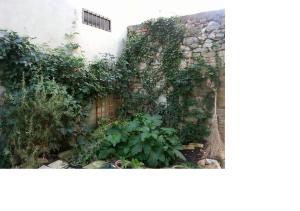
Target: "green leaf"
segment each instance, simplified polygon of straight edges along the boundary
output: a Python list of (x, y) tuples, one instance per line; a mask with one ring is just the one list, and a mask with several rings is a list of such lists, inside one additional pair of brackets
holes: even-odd
[(112, 134), (107, 137), (107, 139), (115, 148), (116, 144), (120, 143), (121, 139), (121, 134), (119, 133), (114, 133), (116, 134)]
[(129, 137), (128, 144), (129, 146), (133, 146), (139, 143), (141, 139), (140, 136), (141, 135), (137, 135)]
[(150, 153), (149, 157), (147, 161), (147, 162), (150, 167), (156, 167), (158, 163), (158, 158), (156, 154), (157, 153), (152, 153), (154, 152)]
[(157, 138), (158, 140), (158, 136), (159, 132), (158, 131), (154, 131), (150, 133), (150, 136), (156, 140)]
[(179, 138), (176, 136), (169, 136), (171, 137), (167, 137), (167, 140), (173, 145), (177, 145), (181, 142), (179, 142)]
[(141, 152), (142, 152), (142, 148), (143, 150), (142, 145), (143, 144), (139, 143), (135, 145), (134, 145), (131, 150), (131, 153), (133, 156)]
[(139, 125), (139, 122), (137, 121), (132, 121), (128, 123), (127, 128), (126, 128), (128, 132), (131, 132), (137, 129)]
[(152, 134), (148, 132), (145, 132), (141, 134), (141, 141), (144, 141), (149, 138)]
[(187, 160), (186, 159), (183, 154), (179, 151), (175, 149), (173, 151), (176, 156), (177, 157), (183, 160)]
[(138, 128), (138, 131), (146, 133), (150, 131), (150, 129), (151, 128), (147, 127), (143, 126), (145, 127)]
[(171, 135), (177, 132), (176, 131), (174, 128), (166, 128), (162, 127), (161, 129), (164, 133), (168, 135)]
[(166, 158), (165, 154), (163, 153), (159, 153), (158, 156), (159, 161), (164, 162), (165, 162)]
[(128, 146), (125, 146), (123, 149), (123, 154), (126, 155), (129, 153), (130, 149)]
[(146, 143), (146, 144), (143, 145), (143, 150), (146, 156), (147, 155), (148, 156), (150, 154), (151, 150), (151, 146), (150, 145)]

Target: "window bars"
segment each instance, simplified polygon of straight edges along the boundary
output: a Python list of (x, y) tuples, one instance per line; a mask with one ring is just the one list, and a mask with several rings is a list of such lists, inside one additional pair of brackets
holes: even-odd
[(85, 9), (83, 9), (82, 12), (82, 21), (84, 24), (92, 26), (106, 31), (111, 32), (111, 20), (98, 14), (97, 14)]

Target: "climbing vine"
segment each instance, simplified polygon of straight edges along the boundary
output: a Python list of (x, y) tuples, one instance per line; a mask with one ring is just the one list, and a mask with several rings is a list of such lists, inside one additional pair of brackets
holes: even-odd
[[(161, 116), (161, 127), (174, 128), (182, 143), (193, 142), (202, 142), (209, 134), (209, 121), (214, 106), (215, 92), (218, 86), (219, 72), (218, 67), (213, 67), (207, 64), (200, 57), (196, 58), (184, 68), (181, 64), (184, 60), (181, 48), (182, 42), (185, 36), (185, 27), (175, 18), (161, 18), (145, 22), (142, 29), (137, 32), (133, 31), (129, 32), (127, 41), (122, 53), (118, 59), (107, 56), (88, 63), (82, 55), (74, 55), (72, 50), (79, 46), (75, 43), (70, 43), (63, 47), (53, 49), (43, 48), (32, 43), (31, 38), (19, 36), (16, 32), (0, 30), (0, 77), (1, 83), (6, 89), (6, 95), (12, 97), (11, 102), (5, 98), (5, 106), (1, 107), (0, 116), (6, 121), (1, 121), (0, 128), (0, 166), (30, 164), (33, 158), (30, 156), (46, 156), (59, 149), (71, 144), (70, 140), (78, 142), (86, 138), (89, 129), (84, 126), (85, 120), (88, 115), (88, 104), (96, 98), (103, 98), (109, 95), (116, 95), (120, 98), (119, 119), (128, 119), (139, 113), (147, 113)], [(37, 93), (26, 95), (23, 102), (19, 96), (25, 91), (29, 93)], [(14, 140), (26, 140), (19, 151), (19, 143)], [(196, 92), (200, 91), (207, 94), (203, 97), (199, 97)], [(18, 154), (16, 152), (20, 153), (17, 159), (7, 155)], [(38, 92), (40, 87), (50, 92)], [(39, 118), (41, 122), (32, 123), (35, 118)], [(38, 145), (46, 149), (29, 147)], [(48, 140), (58, 145), (49, 145)], [(49, 120), (50, 124), (43, 124)], [(41, 141), (37, 145), (35, 141)], [(32, 133), (28, 134), (29, 128)], [(41, 78), (45, 83), (40, 82)], [(51, 120), (52, 116), (56, 121)], [(28, 151), (23, 151), (24, 147)]]
[[(145, 22), (140, 32), (133, 31), (129, 33), (127, 42), (124, 50), (117, 63), (117, 67), (123, 69), (122, 74), (119, 93), (122, 100), (122, 105), (120, 109), (120, 115), (127, 117), (133, 114), (142, 112), (161, 115), (165, 126), (172, 127), (177, 129), (183, 142), (202, 141), (209, 135), (209, 120), (213, 106), (214, 100), (214, 90), (218, 85), (218, 69), (207, 64), (200, 58), (194, 58), (194, 63), (185, 68), (180, 65), (184, 59), (180, 47), (185, 34), (185, 29), (176, 18), (160, 18), (158, 19)], [(208, 89), (207, 94), (203, 99), (196, 99), (195, 88)], [(208, 83), (213, 86), (207, 86)]]

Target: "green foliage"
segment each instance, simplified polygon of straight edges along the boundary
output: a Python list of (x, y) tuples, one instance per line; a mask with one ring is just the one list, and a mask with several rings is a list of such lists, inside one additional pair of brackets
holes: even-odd
[(0, 30), (0, 77), (3, 85), (8, 89), (12, 89), (21, 88), (21, 83), (23, 76), (27, 83), (27, 81), (31, 80), (32, 76), (38, 72), (38, 68), (40, 59), (40, 53), (38, 49), (35, 45), (31, 43), (31, 38), (27, 37), (21, 37), (15, 32), (9, 32), (4, 30)]
[(36, 161), (38, 157), (48, 157), (51, 152), (56, 152), (62, 148), (70, 145), (70, 142), (75, 138), (76, 133), (80, 133), (77, 128), (78, 114), (80, 107), (67, 92), (65, 87), (58, 85), (55, 81), (45, 80), (41, 77), (36, 84), (26, 88), (23, 83), (23, 90), (6, 95), (5, 103), (1, 109), (1, 134), (2, 141), (5, 141), (6, 146), (3, 154), (9, 158), (11, 167), (37, 167)]
[(118, 85), (121, 75), (121, 69), (116, 68), (116, 60), (113, 56), (108, 54), (104, 54), (103, 56), (95, 60), (89, 64), (89, 67), (88, 80), (86, 84), (87, 87), (90, 91), (90, 95), (100, 97), (104, 97), (110, 94), (117, 94), (117, 90)]
[(134, 158), (130, 160), (126, 160), (125, 158), (121, 158), (120, 162), (121, 164), (121, 168), (126, 169), (130, 168), (133, 169), (137, 169), (144, 168), (144, 163), (140, 162), (139, 160), (135, 159)]
[(106, 55), (97, 59), (90, 64), (87, 63), (82, 55), (73, 53), (74, 48), (78, 48), (78, 45), (72, 42), (67, 43), (66, 45), (58, 48), (52, 49), (36, 45), (31, 42), (32, 38), (20, 36), (15, 32), (0, 30), (0, 79), (2, 83), (8, 90), (15, 91), (21, 89), (21, 82), (23, 78), (28, 86), (36, 82), (34, 80), (36, 75), (42, 76), (46, 79), (55, 79), (56, 82), (66, 87), (67, 92), (75, 98), (81, 105), (85, 105), (96, 97), (103, 97), (113, 92), (115, 86), (115, 82), (119, 77), (118, 69), (116, 69), (115, 60), (112, 56)]
[(137, 115), (130, 121), (116, 121), (110, 124), (104, 123), (102, 122), (98, 128), (89, 136), (89, 141), (81, 145), (79, 145), (73, 158), (73, 165), (82, 166), (86, 165), (90, 162), (96, 160), (109, 159), (113, 160), (120, 159), (121, 161), (122, 168), (141, 168), (144, 164), (149, 167), (157, 167), (168, 166), (173, 163), (176, 159), (186, 160), (180, 151), (182, 146), (179, 139), (176, 134), (176, 130), (172, 128), (167, 128), (161, 127), (162, 121), (160, 116), (152, 116), (148, 114), (143, 115)]
[(106, 119), (100, 119), (98, 123), (100, 125), (93, 131), (84, 139), (84, 137), (80, 137), (76, 146), (73, 150), (73, 154), (71, 163), (74, 167), (75, 166), (81, 167), (86, 165), (93, 161), (101, 159), (99, 155), (102, 143), (105, 137), (105, 131), (109, 128), (109, 124), (110, 125)]
[[(120, 111), (121, 117), (129, 117), (136, 113), (144, 113), (157, 114), (163, 116), (163, 126), (176, 128), (179, 132), (180, 137), (183, 142), (197, 141), (202, 142), (209, 134), (209, 125), (208, 121), (211, 116), (211, 110), (213, 107), (214, 89), (218, 84), (218, 69), (206, 64), (201, 58), (195, 58), (194, 64), (184, 68), (180, 68), (180, 63), (184, 59), (180, 47), (185, 34), (184, 27), (174, 18), (161, 18), (143, 23), (144, 33), (129, 32), (127, 43), (117, 64), (117, 68), (122, 69), (122, 75), (120, 79), (120, 87), (119, 94), (122, 100)], [(206, 83), (211, 82), (215, 87), (210, 88), (205, 98), (201, 100), (195, 98), (194, 91), (197, 87), (202, 89), (207, 88)], [(141, 87), (135, 90), (131, 86), (135, 83), (140, 83)], [(165, 96), (166, 102), (158, 100), (161, 96)]]
[[(179, 67), (183, 57), (180, 47), (185, 33), (184, 28), (175, 18), (162, 18), (144, 23), (146, 31), (142, 33), (130, 32), (125, 47), (118, 60), (108, 54), (88, 64), (81, 54), (74, 55), (73, 51), (79, 46), (72, 41), (60, 48), (52, 49), (35, 45), (30, 37), (22, 37), (14, 32), (0, 30), (0, 80), (10, 94), (5, 100), (5, 105), (1, 109), (0, 146), (0, 159), (3, 167), (11, 166), (36, 166), (36, 157), (46, 156), (69, 144), (71, 139), (76, 139), (78, 145), (74, 155), (74, 165), (82, 166), (91, 161), (104, 158), (111, 159), (124, 159), (124, 167), (140, 166), (140, 161), (151, 167), (168, 166), (178, 158), (184, 158), (180, 152), (181, 142), (202, 141), (210, 134), (208, 120), (211, 116), (211, 111), (213, 107), (215, 89), (218, 85), (218, 69), (205, 64), (201, 58), (195, 58), (194, 64), (184, 68)], [(98, 128), (86, 137), (87, 130), (82, 124), (87, 115), (88, 103), (98, 97), (102, 98), (111, 94), (119, 96), (122, 103), (119, 112), (119, 118), (128, 119), (138, 113), (147, 113), (151, 115), (139, 115), (131, 121), (122, 121), (116, 122), (111, 125), (102, 122)], [(195, 99), (194, 93), (196, 88), (207, 89), (208, 82), (214, 85), (207, 90), (207, 96), (203, 99)], [(134, 88), (133, 84), (141, 84), (140, 88)]]
[(195, 169), (199, 168), (197, 164), (196, 163), (188, 162), (183, 162), (185, 163), (178, 164), (173, 167), (173, 168), (180, 169)]
[(111, 159), (115, 158), (118, 159), (122, 158), (127, 160), (130, 159), (136, 159), (141, 162), (150, 167), (157, 167), (168, 166), (177, 159), (185, 159), (179, 150), (181, 150), (181, 144), (179, 139), (176, 134), (176, 130), (172, 128), (167, 128), (161, 127), (162, 121), (160, 116), (152, 116), (148, 114), (144, 115), (137, 115), (132, 121), (118, 122), (114, 122), (110, 128), (106, 132), (105, 137), (102, 142), (98, 157), (100, 159)]
[[(39, 100), (44, 100), (45, 102), (40, 102), (37, 106), (51, 107), (53, 113), (68, 112), (72, 107), (68, 108), (68, 101), (71, 97), (77, 107), (76, 116), (76, 124), (77, 130), (72, 132), (72, 135), (77, 137), (77, 142), (83, 142), (88, 129), (87, 125), (83, 124), (88, 114), (89, 102), (93, 100), (97, 97), (104, 97), (115, 92), (117, 88), (116, 82), (119, 78), (119, 74), (115, 64), (115, 58), (107, 55), (88, 64), (81, 54), (74, 55), (73, 50), (79, 47), (74, 42), (70, 42), (64, 46), (55, 49), (34, 45), (31, 38), (20, 36), (15, 32), (0, 30), (0, 76), (1, 84), (4, 85), (8, 93), (12, 93), (10, 97), (5, 100), (6, 106), (2, 107), (3, 121), (0, 134), (1, 143), (0, 152), (1, 161), (7, 160), (8, 154), (12, 155), (16, 150), (10, 147), (6, 147), (6, 142), (9, 142), (4, 135), (11, 136), (11, 127), (10, 122), (20, 122), (22, 118), (26, 126), (17, 125), (22, 129), (30, 126), (28, 121), (33, 118), (43, 118), (34, 122), (35, 130), (45, 128), (43, 117), (35, 116), (30, 112), (31, 117), (26, 117), (24, 112), (17, 112), (25, 106), (25, 100), (30, 105)], [(49, 98), (39, 98), (33, 94), (33, 90), (40, 86), (37, 76), (41, 76), (47, 81), (55, 80), (55, 86), (63, 87), (61, 91), (66, 95), (64, 108), (55, 104), (57, 99), (53, 97)], [(47, 154), (57, 146), (51, 141), (52, 146), (47, 149), (46, 144), (43, 150)], [(33, 157), (40, 156), (40, 148)], [(21, 93), (26, 95), (21, 103)], [(53, 94), (51, 91), (58, 92), (55, 87), (48, 93)], [(83, 156), (82, 160), (89, 160), (89, 158)], [(3, 167), (11, 162), (3, 162)], [(50, 88), (50, 84), (48, 81), (45, 86)], [(48, 139), (59, 139), (52, 133), (55, 136)], [(29, 154), (24, 151), (25, 158)], [(68, 135), (71, 129), (66, 129)], [(19, 145), (22, 149), (27, 146)], [(70, 39), (72, 35), (68, 35), (68, 39)], [(62, 133), (66, 133), (62, 127)], [(37, 138), (32, 134), (32, 138)], [(23, 90), (21, 81), (23, 81)], [(46, 129), (44, 134), (48, 133)], [(52, 101), (47, 103), (46, 100)], [(44, 113), (46, 110), (41, 109)]]

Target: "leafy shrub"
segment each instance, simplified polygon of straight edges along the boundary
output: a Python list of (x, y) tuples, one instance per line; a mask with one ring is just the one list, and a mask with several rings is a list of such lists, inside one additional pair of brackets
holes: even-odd
[(99, 126), (93, 131), (88, 135), (87, 135), (85, 139), (81, 138), (77, 139), (77, 143), (74, 149), (73, 150), (73, 154), (71, 162), (72, 166), (82, 167), (88, 164), (93, 161), (101, 159), (99, 157), (101, 146), (101, 145), (105, 137), (105, 131), (109, 128), (109, 124), (107, 119), (100, 119), (98, 122)]
[(80, 103), (82, 103), (89, 100), (90, 96), (90, 92), (86, 86), (86, 82), (88, 77), (88, 70), (86, 64), (85, 58), (79, 55), (74, 56), (66, 46), (63, 46), (58, 48), (52, 49), (40, 49), (40, 53), (41, 61), (38, 63), (41, 68), (40, 71), (44, 78), (53, 79), (58, 83), (66, 87), (67, 92), (71, 95)]
[(175, 129), (161, 127), (162, 121), (160, 116), (152, 116), (148, 114), (143, 115), (137, 115), (130, 121), (116, 121), (110, 124), (102, 123), (90, 136), (88, 142), (78, 147), (74, 157), (74, 163), (82, 166), (94, 160), (111, 159), (120, 159), (123, 167), (139, 168), (143, 166), (142, 163), (150, 167), (157, 167), (168, 166), (177, 159), (185, 159), (180, 151), (182, 146), (178, 137)]
[(109, 94), (116, 94), (118, 89), (119, 83), (118, 85), (121, 75), (121, 69), (117, 68), (116, 65), (116, 61), (115, 57), (109, 54), (105, 54), (93, 61), (89, 64), (88, 69), (89, 69), (87, 81), (86, 85), (90, 91), (91, 96), (103, 97), (107, 96)]
[(134, 169), (139, 169), (144, 167), (144, 163), (141, 162), (136, 159), (127, 160), (123, 158), (122, 158), (118, 161), (120, 161), (120, 165), (122, 165), (118, 167), (125, 169), (131, 168)]
[(12, 167), (36, 167), (36, 161), (38, 157), (47, 157), (52, 152), (58, 151), (63, 147), (69, 146), (71, 141), (75, 136), (78, 131), (77, 124), (78, 113), (80, 108), (73, 99), (66, 91), (66, 88), (59, 85), (54, 81), (44, 80), (42, 78), (36, 83), (27, 88), (23, 87), (21, 91), (6, 95), (5, 105), (1, 109), (1, 137), (6, 143), (6, 154), (9, 158)]
[(3, 85), (8, 89), (14, 89), (21, 88), (21, 82), (24, 77), (27, 84), (31, 80), (34, 75), (37, 74), (39, 67), (39, 62), (41, 57), (41, 53), (36, 45), (31, 42), (32, 38), (19, 36), (16, 32), (8, 31), (4, 30), (0, 30), (0, 77)]
[(176, 129), (161, 127), (162, 122), (160, 116), (151, 116), (148, 114), (143, 115), (137, 115), (133, 120), (126, 122), (114, 122), (111, 127), (107, 130), (99, 152), (99, 158), (106, 159), (111, 158), (136, 159), (141, 162), (145, 163), (146, 166), (153, 167), (157, 167), (168, 166), (177, 159), (185, 159), (180, 151), (181, 147), (180, 141), (176, 134)]

